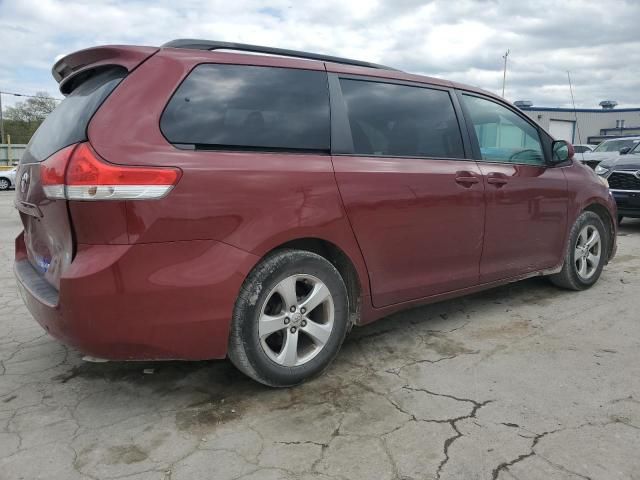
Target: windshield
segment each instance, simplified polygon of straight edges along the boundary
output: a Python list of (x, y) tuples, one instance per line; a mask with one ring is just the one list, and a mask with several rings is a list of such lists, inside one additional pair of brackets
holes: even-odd
[(632, 148), (638, 144), (640, 140), (636, 139), (620, 139), (618, 140), (614, 140), (604, 141), (594, 149), (594, 152), (616, 152), (620, 151), (623, 147), (630, 147)]

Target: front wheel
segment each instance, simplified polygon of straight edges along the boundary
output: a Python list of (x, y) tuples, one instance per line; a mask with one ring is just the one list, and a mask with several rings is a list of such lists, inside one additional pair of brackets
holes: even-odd
[(601, 219), (597, 214), (588, 211), (582, 213), (578, 218), (571, 229), (569, 241), (562, 270), (557, 274), (550, 276), (551, 281), (556, 285), (563, 288), (574, 290), (585, 290), (596, 283), (607, 260), (609, 241), (607, 231)]
[(10, 181), (4, 178), (0, 178), (0, 191), (3, 191), (9, 189), (10, 185)]
[(338, 353), (349, 327), (349, 307), (346, 287), (340, 274), (332, 264), (323, 257), (307, 251), (291, 250), (280, 250), (267, 257), (253, 270), (244, 283), (234, 309), (229, 344), (229, 358), (237, 368), (255, 380), (268, 386), (283, 387), (295, 385), (322, 372), (328, 366)]

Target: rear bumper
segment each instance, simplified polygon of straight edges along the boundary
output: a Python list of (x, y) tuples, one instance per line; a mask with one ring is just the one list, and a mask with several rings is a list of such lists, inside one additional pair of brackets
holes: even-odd
[(30, 265), (24, 254), (24, 242), (21, 234), (16, 241), (16, 261), (14, 269), (18, 285), (26, 305), (32, 315), (45, 330), (60, 341), (88, 355), (115, 360), (170, 359), (198, 360), (225, 357), (230, 323), (234, 304), (244, 278), (258, 260), (256, 256), (220, 242), (205, 240), (132, 245), (80, 245), (73, 262), (61, 278), (59, 292), (50, 287)]

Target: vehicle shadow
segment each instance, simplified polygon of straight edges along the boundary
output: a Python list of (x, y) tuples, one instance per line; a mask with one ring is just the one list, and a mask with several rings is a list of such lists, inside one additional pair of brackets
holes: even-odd
[[(358, 356), (368, 352), (373, 355), (382, 348), (387, 348), (396, 339), (400, 342), (408, 329), (416, 326), (427, 332), (446, 332), (456, 329), (464, 322), (473, 322), (475, 318), (484, 316), (498, 303), (506, 301), (516, 305), (537, 302), (542, 305), (547, 304), (556, 296), (573, 294), (556, 288), (543, 278), (533, 278), (463, 297), (405, 310), (368, 325), (354, 328), (347, 338), (341, 352), (325, 375), (331, 376), (337, 370), (340, 376), (333, 379), (338, 385), (348, 383), (350, 378), (359, 374), (367, 366), (361, 361), (351, 361)], [(273, 390), (249, 379), (234, 368), (228, 360), (203, 361), (123, 362), (91, 363), (81, 361), (79, 354), (70, 351), (69, 370), (52, 378), (55, 383), (62, 384), (78, 381), (105, 383), (107, 390), (116, 389), (126, 384), (146, 389), (157, 396), (162, 396), (170, 404), (172, 395), (184, 397), (185, 392), (192, 392), (194, 398), (205, 398), (201, 401), (215, 402), (231, 397), (237, 402), (245, 398), (252, 398), (257, 394), (264, 395)], [(640, 233), (640, 219), (625, 219), (619, 229), (619, 236), (625, 236)], [(309, 386), (317, 382), (326, 388), (325, 382), (318, 378), (299, 388), (315, 390)], [(625, 260), (619, 249), (620, 262)]]
[[(326, 400), (333, 403), (343, 390), (372, 372), (365, 358), (380, 358), (383, 351), (392, 361), (388, 368), (403, 360), (403, 352), (418, 356), (423, 353), (419, 346), (407, 344), (407, 330), (414, 329), (441, 337), (478, 317), (490, 315), (490, 310), (507, 301), (513, 305), (535, 302), (545, 306), (555, 296), (572, 294), (553, 287), (546, 279), (534, 278), (468, 296), (399, 312), (369, 325), (353, 329), (332, 366), (320, 377), (292, 389), (272, 389), (259, 384), (243, 375), (227, 360), (191, 362), (176, 361), (154, 362), (124, 362), (90, 363), (80, 361), (79, 355), (68, 372), (53, 377), (53, 382), (67, 384), (75, 382), (101, 383), (101, 396), (108, 396), (114, 392), (130, 392), (129, 402), (148, 402), (150, 397), (162, 409), (187, 409), (185, 428), (202, 428), (203, 424), (216, 424), (237, 418), (260, 402), (262, 408), (287, 405), (302, 402)], [(438, 355), (447, 356), (453, 344), (448, 340), (441, 347), (435, 346)], [(385, 371), (383, 354), (376, 368)], [(466, 350), (476, 347), (471, 342)], [(389, 353), (397, 345), (397, 351)]]
[(636, 218), (624, 218), (622, 222), (618, 228), (618, 236), (624, 236), (640, 232), (640, 219)]

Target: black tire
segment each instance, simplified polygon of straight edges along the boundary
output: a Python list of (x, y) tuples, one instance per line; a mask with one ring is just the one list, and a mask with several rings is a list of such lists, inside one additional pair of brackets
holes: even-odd
[[(550, 280), (557, 286), (563, 288), (578, 291), (588, 289), (596, 283), (608, 258), (610, 238), (602, 220), (598, 215), (589, 211), (585, 211), (579, 216), (570, 231), (569, 240), (565, 254), (565, 258), (562, 270), (558, 273), (550, 276)], [(599, 262), (592, 275), (587, 279), (581, 277), (578, 273), (578, 268), (576, 265), (576, 247), (578, 240), (578, 236), (583, 229), (588, 226), (593, 226), (598, 232), (601, 240)]]
[(618, 215), (617, 220), (617, 224), (618, 226), (621, 225), (622, 222), (624, 218), (624, 216), (620, 215)]
[[(229, 340), (228, 355), (231, 361), (239, 370), (260, 383), (274, 387), (286, 387), (298, 384), (323, 372), (330, 364), (337, 354), (349, 329), (349, 299), (343, 279), (335, 267), (322, 256), (306, 251), (283, 249), (268, 255), (257, 265), (244, 282), (234, 309)], [(259, 337), (259, 320), (264, 309), (273, 307), (266, 301), (273, 302), (274, 288), (293, 275), (308, 275), (320, 280), (327, 288), (331, 296), (333, 307), (333, 325), (327, 341), (317, 354), (301, 365), (285, 366), (277, 363), (268, 354)], [(276, 297), (278, 316), (286, 311), (283, 306), (285, 299)], [(289, 335), (290, 326), (276, 334), (282, 336)], [(306, 337), (302, 328), (298, 326), (300, 338)], [(295, 289), (300, 287), (299, 282), (294, 282)], [(283, 352), (285, 339), (281, 339)], [(311, 348), (317, 348), (313, 343)]]
[(8, 190), (9, 189), (11, 185), (10, 181), (5, 178), (0, 178), (0, 191)]

